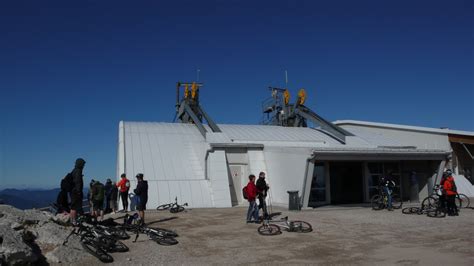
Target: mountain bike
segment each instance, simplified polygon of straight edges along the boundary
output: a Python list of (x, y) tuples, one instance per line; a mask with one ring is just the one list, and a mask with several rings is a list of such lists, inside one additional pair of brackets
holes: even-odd
[[(388, 196), (382, 187), (378, 187), (378, 194), (374, 195), (371, 199), (371, 205), (373, 210), (381, 210), (385, 208), (388, 208)], [(395, 209), (399, 209), (401, 208), (403, 203), (398, 195), (399, 194), (394, 193), (392, 195), (391, 193), (392, 203), (392, 208)]]
[(104, 234), (99, 230), (92, 226), (86, 226), (84, 223), (84, 218), (79, 217), (77, 221), (78, 222), (78, 226), (72, 230), (63, 243), (64, 246), (67, 243), (70, 236), (74, 234), (80, 237), (81, 246), (89, 253), (97, 258), (101, 261), (106, 263), (113, 262), (113, 257), (107, 252), (125, 252), (129, 250), (129, 249), (126, 245), (114, 238)]
[[(432, 208), (436, 208), (440, 199), (441, 195), (442, 196), (441, 192), (440, 185), (435, 185), (435, 186), (432, 193), (422, 201), (422, 208), (428, 209)], [(458, 192), (455, 199), (455, 203), (458, 209), (463, 208), (469, 208), (470, 204), (470, 199), (465, 194), (459, 193)]]
[(422, 207), (426, 212), (427, 216), (433, 218), (442, 218), (446, 216), (446, 212), (447, 212), (446, 208), (442, 202), (441, 200), (437, 200), (435, 204), (435, 205), (426, 206)]
[(149, 227), (143, 223), (141, 221), (137, 213), (133, 214), (135, 215), (125, 216), (123, 227), (128, 230), (135, 233), (135, 238), (132, 242), (136, 242), (140, 234), (145, 234), (152, 240), (161, 245), (175, 245), (179, 243), (175, 238), (179, 235), (174, 231), (162, 228), (153, 227)]
[(181, 205), (179, 205), (177, 201), (177, 197), (175, 197), (175, 202), (161, 205), (156, 208), (159, 211), (168, 210), (168, 208), (171, 213), (176, 213), (184, 211), (185, 209), (186, 208), (183, 208), (188, 206), (188, 203), (185, 203)]
[(311, 224), (304, 221), (296, 221), (298, 220), (292, 221), (288, 220), (288, 216), (275, 221), (271, 220), (271, 215), (266, 219), (264, 219), (262, 224), (257, 230), (259, 234), (264, 235), (277, 235), (282, 233), (280, 228), (282, 228), (288, 232), (292, 232), (305, 233), (311, 232), (313, 230)]

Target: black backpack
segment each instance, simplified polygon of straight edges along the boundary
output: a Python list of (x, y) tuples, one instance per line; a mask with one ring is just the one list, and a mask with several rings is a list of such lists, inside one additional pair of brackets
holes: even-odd
[(243, 197), (244, 199), (248, 199), (248, 197), (247, 186), (245, 186), (242, 190)]
[(61, 190), (68, 192), (71, 192), (73, 190), (74, 186), (73, 178), (71, 173), (68, 173), (61, 181)]

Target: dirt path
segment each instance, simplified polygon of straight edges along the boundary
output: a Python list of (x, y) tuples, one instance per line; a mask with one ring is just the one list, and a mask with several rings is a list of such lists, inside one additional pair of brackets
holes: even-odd
[[(179, 244), (175, 246), (161, 246), (149, 240), (145, 235), (141, 235), (136, 243), (124, 241), (130, 248), (131, 252), (112, 254), (116, 265), (187, 264), (211, 264), (215, 265), (232, 264), (313, 264), (416, 265), (474, 265), (474, 210), (464, 210), (460, 216), (437, 219), (424, 216), (411, 216), (402, 214), (399, 209), (393, 212), (383, 211), (373, 211), (368, 208), (353, 207), (339, 208), (328, 207), (298, 212), (292, 212), (275, 208), (274, 211), (281, 211), (291, 219), (309, 221), (313, 226), (314, 232), (303, 234), (285, 232), (278, 236), (262, 236), (257, 233), (258, 224), (245, 224), (246, 208), (210, 209), (196, 209), (177, 214), (152, 211), (147, 214), (147, 222), (165, 220), (152, 225), (175, 230), (179, 233)], [(97, 261), (82, 261), (77, 264), (97, 264)]]

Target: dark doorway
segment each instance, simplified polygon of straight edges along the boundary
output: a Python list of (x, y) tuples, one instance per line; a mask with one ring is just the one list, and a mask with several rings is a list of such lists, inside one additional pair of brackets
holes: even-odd
[(361, 203), (363, 202), (363, 167), (361, 162), (330, 162), (330, 180), (331, 200), (331, 204), (338, 204)]

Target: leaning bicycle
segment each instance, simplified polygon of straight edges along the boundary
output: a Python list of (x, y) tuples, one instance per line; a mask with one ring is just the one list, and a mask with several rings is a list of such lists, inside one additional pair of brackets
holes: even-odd
[[(371, 205), (373, 210), (381, 210), (385, 208), (388, 208), (388, 196), (384, 189), (382, 187), (378, 187), (378, 194), (374, 195), (371, 199)], [(394, 193), (392, 195), (391, 193), (392, 203), (392, 208), (395, 209), (399, 209), (401, 208), (403, 203), (398, 195), (399, 194)]]

